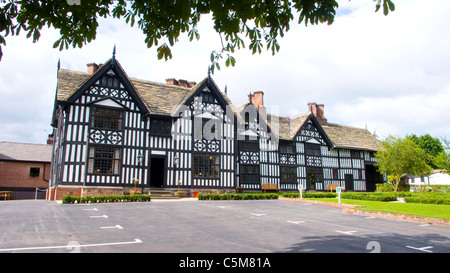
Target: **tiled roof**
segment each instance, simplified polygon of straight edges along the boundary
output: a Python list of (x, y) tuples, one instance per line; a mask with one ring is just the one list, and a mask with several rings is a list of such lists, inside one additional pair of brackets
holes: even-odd
[(371, 133), (368, 130), (364, 129), (347, 126), (336, 124), (328, 123), (328, 125), (322, 127), (328, 136), (335, 146), (339, 148), (372, 150), (375, 151), (379, 149), (380, 145), (380, 141)]
[[(373, 150), (374, 152), (380, 147), (380, 141), (371, 133), (365, 129), (358, 128), (336, 124), (328, 123), (326, 126), (322, 125), (322, 127), (328, 137), (336, 148)], [(268, 124), (273, 131), (276, 128), (277, 124), (279, 129), (278, 138), (286, 140), (293, 140), (299, 130), (308, 119), (312, 113), (307, 113), (292, 117), (277, 116), (268, 114), (267, 117)]]
[[(151, 114), (170, 115), (176, 112), (177, 106), (182, 105), (189, 99), (208, 78), (206, 78), (191, 88), (165, 84), (133, 78), (129, 79)], [(328, 125), (322, 127), (330, 140), (331, 140), (335, 147), (340, 148), (354, 149), (377, 150), (379, 146), (379, 142), (373, 134), (366, 130), (337, 124), (328, 123)], [(294, 117), (278, 116), (267, 114), (267, 124), (271, 128), (273, 133), (281, 139), (292, 140), (312, 113), (306, 113)], [(58, 101), (65, 101), (79, 89), (92, 75), (86, 73), (60, 69), (58, 75), (58, 85), (56, 97)], [(235, 108), (225, 93), (221, 92), (226, 102), (234, 112), (240, 122), (244, 119), (239, 114), (249, 103), (240, 106)], [(214, 85), (214, 80), (210, 79)], [(279, 128), (278, 133), (275, 128)]]
[(42, 144), (17, 143), (11, 142), (0, 142), (0, 160), (17, 161), (42, 162), (51, 162), (52, 150), (52, 145)]
[[(178, 105), (181, 105), (194, 94), (197, 90), (208, 78), (206, 78), (191, 88), (154, 82), (135, 78), (129, 78), (129, 80), (132, 84), (148, 109), (152, 114), (167, 115), (171, 115), (175, 110)], [(57, 100), (64, 101), (70, 97), (92, 76), (88, 73), (59, 69), (58, 78)], [(234, 107), (226, 94), (222, 92), (220, 92), (230, 107), (234, 110)], [(215, 84), (212, 78), (211, 81)]]

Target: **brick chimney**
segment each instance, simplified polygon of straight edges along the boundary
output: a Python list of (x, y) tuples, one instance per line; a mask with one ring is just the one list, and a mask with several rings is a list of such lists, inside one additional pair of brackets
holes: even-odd
[(53, 134), (49, 134), (47, 140), (47, 144), (53, 144), (54, 140), (54, 135)]
[(189, 81), (181, 79), (177, 80), (174, 78), (169, 78), (167, 79), (166, 80), (166, 84), (169, 85), (184, 87), (191, 88), (197, 84), (197, 83), (193, 81)]
[(264, 102), (263, 98), (264, 96), (264, 92), (262, 91), (256, 91), (252, 93), (250, 93), (249, 97), (251, 102), (255, 107), (264, 120), (266, 120), (267, 114), (266, 107), (264, 106)]
[(315, 102), (313, 103), (308, 103), (308, 106), (309, 112), (313, 114), (319, 122), (319, 124), (323, 125), (327, 125), (327, 120), (324, 116), (324, 104), (316, 104)]
[(258, 110), (260, 106), (264, 106), (263, 95), (264, 97), (264, 92), (262, 91), (256, 91), (251, 94), (251, 101), (254, 106), (255, 106)]
[(87, 65), (88, 69), (88, 73), (91, 75), (95, 74), (99, 69), (101, 67), (95, 63), (90, 63), (88, 64)]

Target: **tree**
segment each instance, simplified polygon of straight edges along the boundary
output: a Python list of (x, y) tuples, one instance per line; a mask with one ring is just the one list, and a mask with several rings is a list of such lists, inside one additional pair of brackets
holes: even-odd
[(427, 164), (431, 166), (434, 170), (438, 168), (435, 162), (436, 157), (443, 152), (445, 151), (441, 142), (438, 138), (434, 138), (428, 134), (418, 137), (414, 134), (406, 137), (409, 138), (413, 141), (421, 148), (426, 152), (427, 156)]
[(430, 173), (431, 167), (426, 163), (427, 153), (415, 143), (412, 139), (407, 137), (403, 139), (390, 136), (381, 142), (381, 148), (374, 156), (379, 160), (376, 165), (381, 173), (389, 176), (393, 176), (394, 178), (393, 182), (394, 190), (397, 191), (401, 177), (407, 174), (414, 175), (426, 175)]
[(450, 173), (450, 143), (448, 140), (444, 139), (443, 138), (444, 147), (443, 151), (438, 154), (434, 159), (434, 161), (433, 161), (437, 168), (440, 169), (445, 170), (449, 175)]
[[(19, 35), (22, 30), (27, 32), (27, 37), (37, 42), (40, 36), (40, 30), (45, 26), (60, 30), (61, 37), (54, 44), (54, 48), (61, 50), (70, 46), (79, 48), (95, 39), (98, 26), (98, 17), (123, 19), (131, 26), (137, 25), (146, 36), (145, 41), (148, 47), (158, 46), (157, 51), (158, 58), (167, 60), (172, 58), (171, 48), (177, 41), (181, 34), (187, 34), (190, 40), (201, 38), (197, 26), (203, 14), (211, 14), (214, 21), (214, 30), (219, 33), (223, 48), (211, 52), (211, 68), (213, 73), (214, 68), (220, 69), (219, 60), (226, 58), (225, 62), (226, 66), (235, 66), (235, 59), (231, 54), (237, 49), (244, 48), (246, 39), (252, 53), (261, 53), (263, 48), (271, 50), (273, 55), (280, 50), (280, 46), (277, 39), (282, 36), (289, 30), (295, 14), (299, 15), (298, 23), (313, 24), (325, 23), (329, 25), (333, 23), (338, 5), (336, 0), (198, 0), (151, 0), (147, 1), (105, 0), (56, 0), (48, 1), (26, 0), (0, 0), (0, 61), (2, 56), (1, 45), (6, 45), (5, 37), (9, 35)], [(395, 10), (395, 4), (390, 0), (376, 0), (376, 12), (382, 8), (385, 15)]]

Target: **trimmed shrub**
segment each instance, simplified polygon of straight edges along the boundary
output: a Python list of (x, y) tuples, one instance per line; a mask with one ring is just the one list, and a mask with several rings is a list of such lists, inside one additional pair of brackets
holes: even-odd
[[(394, 188), (393, 184), (388, 183), (384, 183), (382, 184), (376, 184), (376, 192), (394, 192)], [(410, 190), (410, 185), (403, 184), (399, 184), (398, 187), (398, 191), (396, 192), (409, 192)]]
[[(337, 194), (335, 193), (317, 192), (305, 192), (307, 193), (302, 193), (302, 197), (305, 198), (333, 198), (337, 197)], [(291, 198), (300, 198), (300, 194), (298, 193), (282, 193), (281, 195), (282, 197)]]
[(412, 186), (413, 191), (416, 192), (431, 192), (446, 193), (450, 193), (450, 186), (448, 185), (421, 185), (419, 186)]
[(242, 194), (228, 193), (220, 194), (212, 193), (210, 194), (198, 194), (197, 196), (198, 200), (253, 200), (274, 199), (278, 199), (279, 195), (275, 193), (252, 193)]
[(118, 202), (146, 202), (151, 201), (151, 196), (149, 195), (120, 195), (98, 196), (86, 196), (82, 198), (78, 196), (73, 196), (67, 195), (62, 198), (62, 202), (63, 204), (86, 203), (95, 203)]
[(409, 197), (404, 198), (407, 203), (418, 203), (431, 204), (435, 204), (450, 205), (450, 194), (440, 193), (417, 193), (419, 194), (414, 194)]
[(361, 193), (357, 193), (353, 192), (351, 193), (342, 193), (341, 196), (342, 199), (354, 199), (358, 200), (379, 201), (384, 202), (391, 201), (396, 201), (397, 199), (397, 194), (391, 193), (381, 193), (377, 192)]

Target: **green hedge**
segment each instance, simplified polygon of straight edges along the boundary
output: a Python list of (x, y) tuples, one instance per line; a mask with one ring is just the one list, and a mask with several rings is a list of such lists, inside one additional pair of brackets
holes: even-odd
[[(333, 198), (337, 197), (337, 194), (335, 193), (316, 192), (305, 192), (307, 193), (302, 193), (302, 197), (305, 198)], [(300, 198), (300, 194), (298, 193), (282, 193), (281, 195), (282, 197), (291, 198)]]
[(379, 201), (384, 202), (391, 201), (396, 201), (397, 199), (397, 194), (392, 193), (374, 192), (367, 192), (361, 193), (354, 192), (350, 193), (342, 193), (341, 196), (342, 199), (354, 199), (358, 200)]
[[(393, 184), (389, 183), (385, 183), (381, 184), (376, 184), (376, 191), (379, 192), (394, 192), (394, 188)], [(399, 184), (398, 187), (398, 192), (409, 192), (410, 190), (410, 185), (403, 184)]]
[(95, 203), (118, 202), (146, 202), (151, 201), (151, 196), (149, 195), (120, 195), (98, 196), (88, 196), (81, 198), (81, 201), (79, 196), (73, 196), (67, 195), (62, 198), (62, 202), (63, 204), (86, 203)]
[(209, 194), (198, 194), (197, 196), (198, 200), (251, 200), (272, 199), (278, 199), (279, 195), (280, 194), (272, 193), (262, 193), (240, 194), (230, 193), (218, 194), (213, 193)]
[(429, 192), (446, 193), (450, 193), (450, 185), (422, 185), (418, 186), (411, 186), (414, 192), (421, 192), (419, 193), (425, 192)]
[(436, 193), (430, 192), (432, 193), (418, 193), (414, 194), (409, 197), (404, 198), (407, 203), (416, 203), (435, 204), (450, 205), (450, 194), (440, 193)]

